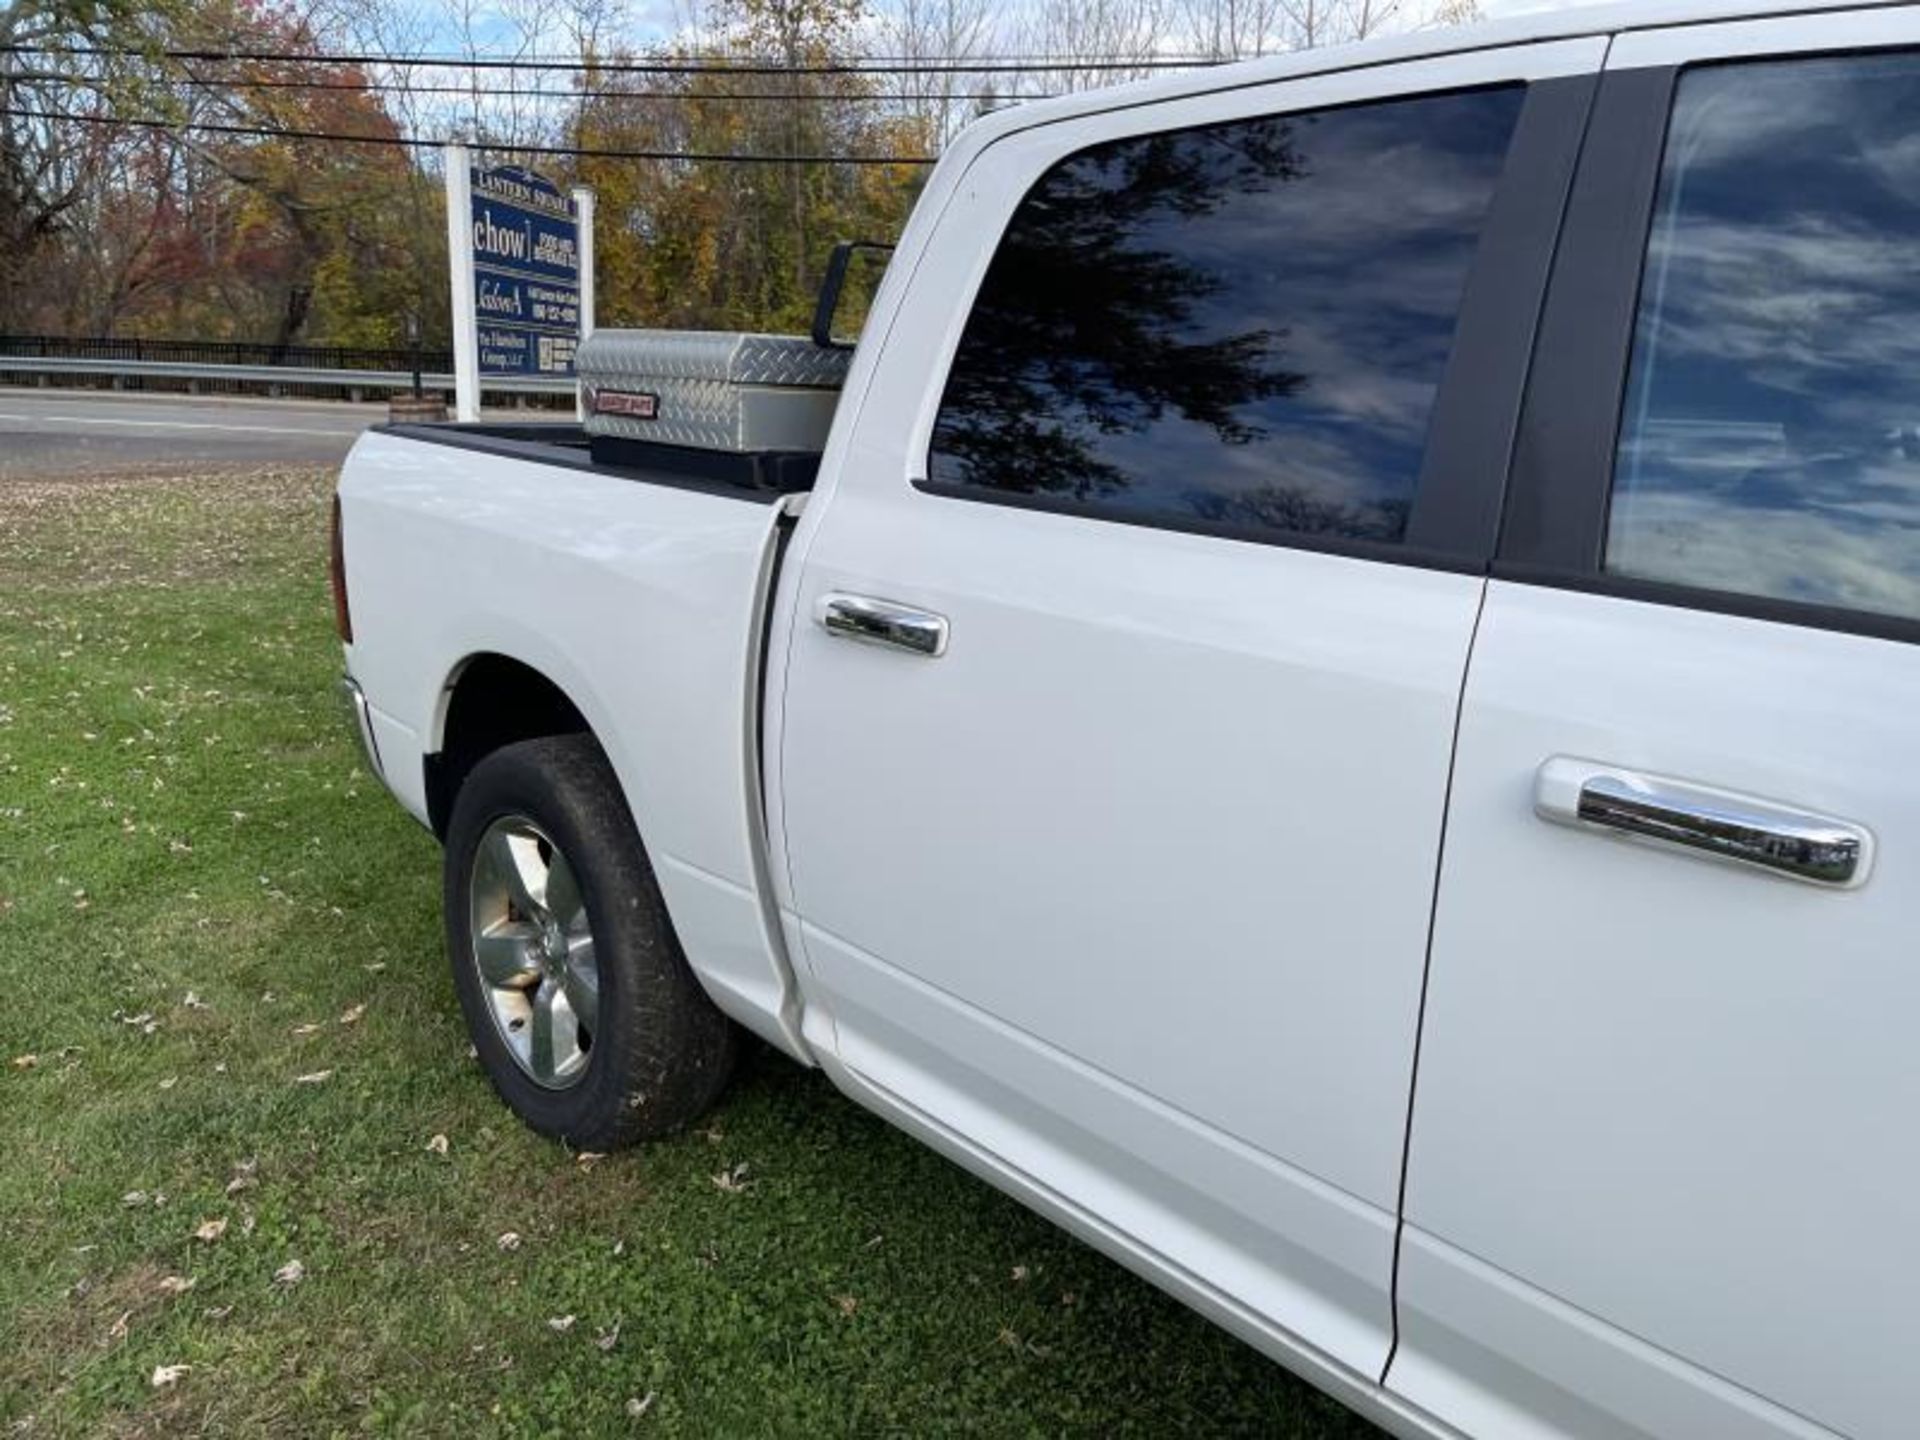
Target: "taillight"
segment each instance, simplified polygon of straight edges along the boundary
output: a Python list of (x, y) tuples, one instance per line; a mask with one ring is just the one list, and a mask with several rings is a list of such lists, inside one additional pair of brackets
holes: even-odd
[(334, 605), (336, 628), (343, 643), (353, 643), (353, 634), (345, 574), (341, 506), (337, 492), (333, 497), (331, 509), (329, 575)]

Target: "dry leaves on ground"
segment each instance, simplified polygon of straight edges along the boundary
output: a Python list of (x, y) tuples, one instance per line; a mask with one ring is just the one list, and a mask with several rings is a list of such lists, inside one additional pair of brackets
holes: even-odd
[(714, 1174), (711, 1178), (714, 1185), (725, 1193), (742, 1193), (751, 1188), (755, 1182), (747, 1177), (750, 1167), (749, 1162), (741, 1162), (725, 1170)]

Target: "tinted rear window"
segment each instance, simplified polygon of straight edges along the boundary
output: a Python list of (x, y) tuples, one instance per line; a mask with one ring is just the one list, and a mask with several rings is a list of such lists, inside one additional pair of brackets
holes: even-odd
[(1095, 512), (1386, 542), (1402, 539), (1468, 273), (1525, 92), (1514, 86), (1241, 121), (1117, 141), (1085, 150), (1054, 166), (1023, 199), (995, 255), (963, 335), (933, 436), (930, 477), (948, 485), (1083, 504)]

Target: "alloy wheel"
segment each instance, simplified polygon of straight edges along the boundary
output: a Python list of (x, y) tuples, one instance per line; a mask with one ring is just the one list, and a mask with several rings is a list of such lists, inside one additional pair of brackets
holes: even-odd
[(585, 1075), (598, 1021), (600, 973), (586, 907), (573, 869), (552, 839), (526, 816), (508, 815), (494, 821), (481, 838), (472, 862), (469, 923), (471, 957), (498, 1034), (520, 1069), (537, 1084), (548, 1089), (567, 1089)]

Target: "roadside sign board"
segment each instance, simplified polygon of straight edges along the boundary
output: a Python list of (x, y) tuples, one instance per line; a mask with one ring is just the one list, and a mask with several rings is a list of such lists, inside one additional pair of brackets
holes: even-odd
[(573, 376), (575, 351), (581, 336), (581, 249), (577, 208), (568, 194), (537, 173), (516, 166), (474, 167), (470, 171), (470, 229), (473, 263), (473, 298), (480, 375)]

